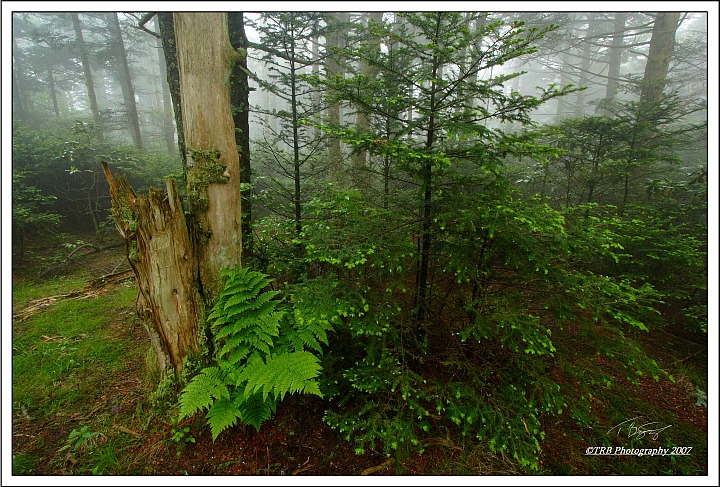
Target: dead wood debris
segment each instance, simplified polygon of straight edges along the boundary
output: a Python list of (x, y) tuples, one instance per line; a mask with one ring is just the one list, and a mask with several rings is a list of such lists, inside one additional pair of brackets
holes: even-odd
[(127, 270), (100, 277), (89, 282), (87, 286), (82, 289), (58, 295), (41, 298), (31, 301), (24, 308), (13, 314), (13, 321), (20, 322), (40, 312), (46, 308), (58, 302), (73, 299), (85, 299), (97, 296), (123, 281), (134, 278), (133, 270)]
[(130, 435), (136, 438), (140, 438), (141, 434), (126, 427), (118, 424), (113, 424), (114, 427), (120, 431)]
[(389, 459), (379, 465), (362, 470), (361, 475), (370, 475), (378, 472), (383, 470), (387, 468), (393, 463), (393, 459)]

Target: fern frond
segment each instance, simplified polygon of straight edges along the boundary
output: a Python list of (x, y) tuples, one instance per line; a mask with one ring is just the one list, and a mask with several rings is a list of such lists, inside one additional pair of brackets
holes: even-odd
[(301, 352), (284, 353), (270, 358), (265, 362), (258, 360), (249, 361), (238, 378), (239, 381), (246, 380), (245, 394), (246, 398), (261, 391), (264, 399), (270, 396), (277, 400), (282, 400), (286, 394), (301, 393), (303, 392), (322, 396), (316, 383), (313, 379), (318, 376), (321, 369), (318, 357), (308, 352), (300, 351)]
[(256, 297), (259, 292), (259, 289), (250, 289), (241, 291), (229, 296), (228, 299), (219, 301), (219, 304), (222, 304), (224, 312), (227, 313), (229, 309), (246, 302), (252, 300)]
[[(279, 291), (265, 290), (270, 282), (263, 273), (236, 268), (221, 272), (225, 285), (208, 317), (212, 327), (217, 367), (206, 368), (193, 378), (183, 391), (180, 400), (180, 416), (185, 417), (207, 408), (206, 419), (212, 431), (213, 442), (222, 431), (237, 424), (238, 420), (257, 428), (275, 412), (276, 403), (288, 394), (303, 393), (322, 396), (316, 378), (321, 370), (319, 358), (304, 348), (321, 352), (321, 344), (327, 344), (327, 331), (332, 330), (332, 325), (324, 317), (299, 320), (294, 325), (286, 319), (287, 313), (281, 300), (276, 299)], [(312, 303), (306, 303), (309, 310)]]
[[(231, 308), (231, 312), (227, 313), (223, 326), (218, 329), (215, 333), (216, 338), (223, 338), (227, 336), (243, 332), (247, 329), (253, 329), (263, 324), (262, 319), (275, 314), (279, 313), (276, 319), (276, 324), (281, 319), (285, 312), (280, 310), (275, 310), (279, 302), (273, 301), (264, 304), (259, 307), (253, 306), (243, 306), (244, 309), (236, 310)], [(268, 326), (272, 326), (273, 321), (267, 321)], [(220, 324), (220, 321), (215, 322)]]
[(238, 403), (240, 398), (216, 400), (207, 412), (206, 417), (207, 422), (211, 429), (213, 440), (214, 442), (220, 433), (226, 429), (236, 425), (237, 420), (241, 418), (241, 411)]
[(264, 400), (261, 394), (254, 394), (248, 398), (241, 404), (240, 411), (240, 418), (242, 422), (254, 426), (259, 431), (260, 426), (274, 414), (276, 410), (276, 402)]
[(246, 269), (242, 269), (227, 281), (224, 288), (219, 295), (219, 299), (224, 301), (227, 298), (246, 293), (251, 294), (256, 294), (262, 289), (266, 287), (269, 283), (266, 276), (258, 272)]
[(209, 367), (204, 369), (191, 380), (182, 392), (179, 403), (180, 409), (180, 419), (190, 416), (199, 410), (207, 408), (217, 399), (229, 398), (230, 394), (225, 383), (225, 379), (224, 374), (219, 367)]

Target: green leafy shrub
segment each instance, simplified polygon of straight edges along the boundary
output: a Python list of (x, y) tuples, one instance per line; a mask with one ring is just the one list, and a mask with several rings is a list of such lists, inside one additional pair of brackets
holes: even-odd
[(311, 206), (319, 223), (307, 223), (304, 228), (305, 260), (308, 270), (316, 273), (289, 287), (305, 298), (292, 300), (302, 320), (331, 322), (336, 333), (324, 357), (323, 383), (332, 402), (323, 419), (344, 438), (353, 442), (358, 454), (374, 449), (396, 458), (423, 451), (430, 440), (450, 434), (481, 444), (493, 453), (506, 454), (528, 471), (539, 471), (546, 425), (563, 417), (581, 427), (592, 427), (591, 400), (603, 391), (609, 395), (615, 379), (606, 371), (608, 362), (633, 383), (643, 375), (658, 377), (664, 373), (636, 344), (634, 333), (644, 333), (654, 325), (658, 295), (650, 285), (591, 272), (592, 267), (616, 265), (627, 257), (611, 219), (585, 218), (568, 222), (563, 213), (552, 208), (541, 199), (523, 200), (507, 189), (496, 194), (463, 192), (443, 195), (438, 201), (436, 245), (438, 268), (435, 282), (447, 289), (433, 301), (436, 314), (424, 339), (418, 337), (409, 312), (411, 296), (404, 292), (414, 266), (411, 251), (396, 218), (357, 199), (336, 194), (319, 195)]
[(277, 403), (288, 394), (301, 393), (322, 396), (317, 378), (321, 370), (319, 355), (321, 344), (327, 344), (327, 331), (332, 329), (330, 323), (321, 321), (295, 322), (277, 297), (278, 291), (264, 290), (271, 282), (260, 272), (237, 268), (223, 271), (220, 277), (225, 279), (225, 286), (209, 316), (213, 338), (215, 366), (203, 368), (188, 384), (180, 396), (180, 420), (206, 408), (206, 418), (214, 439), (224, 430), (239, 422), (259, 428), (275, 412)]

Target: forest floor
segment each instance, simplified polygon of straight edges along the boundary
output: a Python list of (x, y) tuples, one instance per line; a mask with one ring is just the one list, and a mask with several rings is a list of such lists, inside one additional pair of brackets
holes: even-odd
[[(322, 421), (327, 404), (317, 397), (290, 396), (278, 406), (277, 415), (258, 430), (239, 426), (221, 434), (214, 443), (201, 415), (173, 425), (173, 415), (153, 399), (153, 382), (145, 362), (150, 348), (147, 334), (135, 311), (136, 287), (123, 256), (124, 246), (107, 248), (97, 243), (81, 249), (78, 244), (70, 261), (50, 261), (51, 249), (31, 245), (25, 262), (45, 259), (44, 273), (25, 271), (13, 273), (13, 312), (12, 475), (318, 475), (524, 475), (511, 458), (492, 454), (480, 445), (450, 437), (429, 441), (424, 454), (389, 460), (379, 450), (357, 455), (352, 442), (345, 441)], [(542, 475), (625, 475), (674, 473), (707, 475), (707, 408), (699, 401), (698, 390), (707, 392), (707, 347), (677, 336), (672, 339), (686, 344), (685, 355), (679, 358), (668, 350), (669, 337), (662, 336), (646, 342), (649, 353), (676, 376), (676, 381), (644, 379), (635, 386), (615, 378), (633, 402), (622, 404), (631, 419), (636, 412), (673, 426), (674, 436), (661, 446), (693, 446), (694, 452), (687, 458), (676, 458), (587, 457), (588, 436), (570, 421), (544, 425), (547, 435), (541, 456)], [(596, 418), (602, 424), (603, 410), (619, 405), (599, 404)], [(113, 279), (97, 280), (112, 274)]]

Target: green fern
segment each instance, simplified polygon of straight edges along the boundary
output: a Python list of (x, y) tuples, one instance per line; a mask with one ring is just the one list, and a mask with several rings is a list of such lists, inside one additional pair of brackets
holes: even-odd
[(318, 376), (321, 368), (317, 357), (310, 352), (299, 352), (285, 353), (271, 357), (265, 363), (260, 359), (249, 361), (239, 379), (241, 382), (245, 382), (245, 396), (249, 397), (262, 390), (263, 399), (270, 397), (281, 401), (287, 393), (307, 393), (322, 396), (319, 390), (317, 382), (312, 379)]
[(302, 323), (290, 323), (295, 313), (287, 313), (281, 301), (277, 299), (279, 292), (266, 290), (270, 283), (265, 274), (238, 268), (223, 271), (220, 276), (226, 280), (217, 302), (208, 316), (215, 342), (215, 361), (218, 366), (205, 368), (189, 382), (180, 397), (180, 419), (207, 409), (206, 420), (211, 429), (213, 440), (223, 431), (240, 422), (258, 428), (275, 412), (277, 403), (287, 395), (296, 393), (322, 395), (317, 381), (321, 368), (317, 353), (321, 352), (321, 344), (327, 344), (327, 332), (333, 329), (328, 321), (298, 320)]
[(230, 393), (225, 382), (225, 378), (223, 372), (217, 367), (209, 367), (204, 369), (190, 381), (183, 391), (180, 398), (180, 414), (181, 418), (189, 416), (199, 410), (205, 409), (211, 406), (216, 399), (230, 399)]

